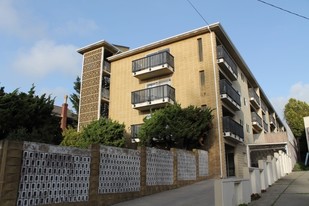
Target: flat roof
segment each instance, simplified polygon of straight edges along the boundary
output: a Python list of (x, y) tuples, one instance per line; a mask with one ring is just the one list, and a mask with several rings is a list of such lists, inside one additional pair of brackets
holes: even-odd
[[(78, 53), (83, 54), (89, 51), (93, 50), (97, 48), (104, 47), (108, 48), (110, 50), (115, 53), (120, 52), (122, 51), (114, 45), (112, 44), (111, 44), (105, 40), (101, 40), (92, 44), (90, 44), (77, 50)], [(120, 46), (123, 47), (125, 46)]]

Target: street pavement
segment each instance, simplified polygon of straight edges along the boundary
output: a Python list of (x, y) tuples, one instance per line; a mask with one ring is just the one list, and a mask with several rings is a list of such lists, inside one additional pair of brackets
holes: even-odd
[[(214, 195), (214, 180), (206, 180), (201, 182), (200, 182), (180, 188), (159, 193), (116, 204), (112, 206), (158, 206), (162, 205), (175, 206), (190, 206), (194, 205), (205, 206), (215, 206)], [(309, 206), (309, 171), (302, 171), (300, 172), (293, 172), (284, 177), (279, 180), (266, 190), (266, 192), (261, 194), (261, 198), (253, 201), (248, 206)]]
[(201, 205), (214, 206), (214, 180), (206, 180), (194, 184), (171, 190), (151, 195), (120, 203), (113, 205), (114, 206), (166, 206), (164, 205), (173, 206), (187, 206), (198, 205), (203, 206)]
[(249, 206), (309, 206), (309, 171), (302, 171), (300, 172), (293, 172), (279, 180), (266, 190), (266, 192), (261, 194), (261, 198), (250, 203)]

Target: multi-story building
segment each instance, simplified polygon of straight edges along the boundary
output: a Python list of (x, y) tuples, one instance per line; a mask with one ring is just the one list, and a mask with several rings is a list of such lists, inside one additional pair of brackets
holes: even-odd
[(284, 126), (264, 92), (247, 65), (220, 24), (216, 23), (211, 25), (187, 32), (133, 49), (111, 44), (104, 40), (87, 46), (78, 50), (83, 56), (83, 63), (79, 120), (78, 125), (79, 129), (102, 116), (106, 116), (125, 124), (127, 131), (132, 139), (136, 138), (137, 132), (145, 117), (150, 116), (154, 110), (176, 102), (180, 103), (184, 107), (191, 105), (202, 107), (206, 105), (214, 109), (214, 116), (213, 127), (207, 139), (207, 148), (209, 152), (210, 174), (214, 176), (242, 176), (242, 167), (256, 164), (254, 156), (258, 156), (267, 150), (282, 149), (287, 150), (287, 137)]

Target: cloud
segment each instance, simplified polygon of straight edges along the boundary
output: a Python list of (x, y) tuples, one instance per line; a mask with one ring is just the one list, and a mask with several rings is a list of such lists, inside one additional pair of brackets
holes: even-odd
[(76, 52), (77, 48), (73, 45), (61, 45), (49, 40), (43, 40), (36, 42), (34, 46), (28, 50), (21, 51), (17, 57), (13, 66), (17, 71), (35, 79), (38, 78), (43, 78), (48, 75), (52, 73), (57, 72), (60, 74), (64, 74), (75, 75), (80, 72), (81, 58)]
[(0, 2), (0, 29), (7, 30), (5, 29), (12, 30), (16, 30), (20, 23), (20, 20), (18, 16), (18, 12), (14, 9), (11, 3), (13, 1), (9, 0), (3, 0), (1, 1)]
[(284, 96), (272, 98), (271, 100), (272, 104), (280, 117), (283, 118), (284, 116), (284, 108), (290, 98), (295, 98), (295, 99), (309, 103), (309, 84), (304, 83), (300, 82), (298, 82), (291, 86), (291, 87), (287, 96), (283, 97)]
[(73, 21), (69, 21), (67, 22), (63, 25), (62, 26), (55, 29), (56, 34), (65, 35), (69, 35), (73, 34), (81, 36), (84, 36), (93, 32), (99, 28), (99, 27), (94, 21), (80, 18)]
[(36, 38), (36, 37), (44, 35), (46, 26), (41, 22), (38, 21), (38, 19), (34, 18), (28, 13), (24, 13), (22, 9), (18, 9), (18, 7), (14, 5), (13, 4), (14, 0), (1, 0), (0, 3), (0, 31), (2, 31), (2, 33), (6, 33), (12, 35), (25, 38)]

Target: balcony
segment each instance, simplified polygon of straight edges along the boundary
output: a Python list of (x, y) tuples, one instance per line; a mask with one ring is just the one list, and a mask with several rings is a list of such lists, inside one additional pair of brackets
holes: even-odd
[(111, 66), (109, 62), (108, 61), (104, 61), (103, 64), (103, 71), (108, 73), (109, 75), (111, 72)]
[(250, 101), (252, 105), (255, 109), (259, 109), (261, 104), (260, 102), (260, 98), (259, 97), (253, 88), (249, 88), (249, 95)]
[(276, 122), (274, 117), (272, 116), (274, 115), (269, 115), (269, 120), (270, 126), (272, 130), (276, 128)]
[(252, 121), (252, 125), (255, 132), (259, 133), (263, 128), (262, 118), (255, 112), (251, 112)]
[(267, 122), (264, 120), (263, 123), (264, 127), (264, 131), (267, 132), (269, 131)]
[(157, 53), (140, 59), (134, 60), (132, 63), (132, 68), (133, 76), (141, 80), (145, 80), (146, 79), (164, 75), (170, 74), (174, 72), (174, 58), (169, 52), (165, 51), (163, 52)]
[(141, 111), (163, 107), (169, 104), (174, 104), (175, 100), (175, 89), (169, 85), (165, 84), (167, 85), (162, 85), (154, 87), (141, 90), (135, 91), (131, 93), (131, 99), (132, 107)]
[(262, 111), (265, 115), (268, 110), (266, 105), (261, 99), (261, 105)]
[(110, 90), (106, 88), (102, 88), (102, 94), (101, 92), (102, 98), (102, 99), (109, 100), (110, 94)]
[(239, 94), (226, 79), (222, 79), (221, 81), (220, 79), (220, 90), (221, 100), (224, 102), (231, 108), (235, 111), (236, 111), (240, 110), (241, 104), (240, 96)]
[(244, 135), (243, 126), (238, 123), (231, 118), (233, 117), (225, 116), (227, 117), (223, 117), (223, 127), (224, 137), (234, 141), (240, 142), (244, 142)]
[(226, 50), (223, 46), (224, 45), (220, 45), (218, 46), (217, 47), (217, 62), (222, 70), (223, 70), (228, 77), (233, 81), (237, 80), (238, 74), (237, 66), (233, 59), (230, 56)]
[(143, 124), (137, 124), (135, 125), (131, 125), (131, 139), (132, 143), (134, 143), (139, 142), (138, 133), (142, 125)]

